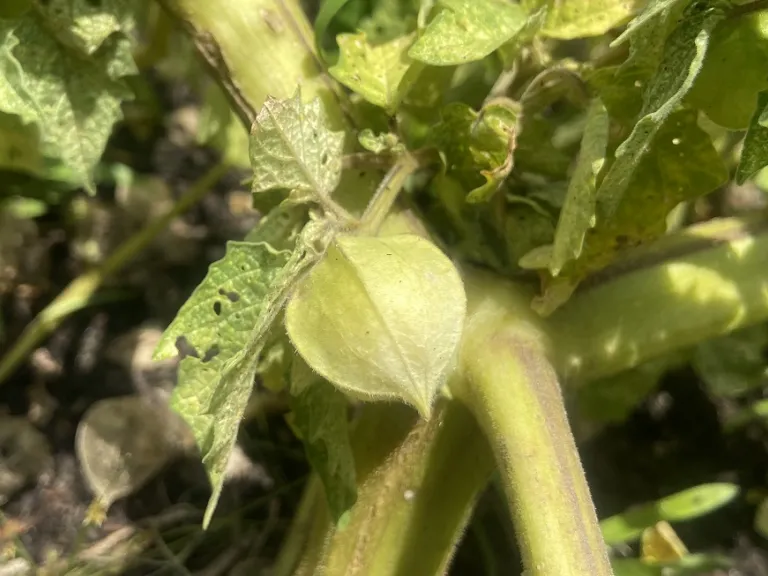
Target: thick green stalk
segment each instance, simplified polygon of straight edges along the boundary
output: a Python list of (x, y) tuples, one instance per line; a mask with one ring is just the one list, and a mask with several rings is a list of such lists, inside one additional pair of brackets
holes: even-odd
[(529, 308), (530, 294), (523, 293), (514, 285), (482, 272), (467, 270), (464, 275), (468, 298), (468, 318), (462, 342), (457, 382), (451, 388), (471, 409), (491, 444), (512, 515), (526, 571), (531, 576), (610, 576), (612, 572), (587, 483), (569, 425), (557, 376), (548, 359), (548, 343), (542, 326)]

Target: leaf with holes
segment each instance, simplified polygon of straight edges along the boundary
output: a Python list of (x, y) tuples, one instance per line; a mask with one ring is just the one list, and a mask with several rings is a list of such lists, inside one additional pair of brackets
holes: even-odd
[[(74, 172), (87, 190), (94, 191), (93, 170), (103, 151), (114, 124), (122, 116), (120, 105), (132, 95), (121, 78), (136, 73), (131, 53), (131, 41), (121, 33), (114, 34), (111, 26), (97, 25), (93, 19), (98, 17), (95, 11), (77, 16), (70, 12), (65, 22), (53, 16), (61, 14), (60, 1), (43, 8), (37, 4), (16, 20), (0, 20), (0, 98), (0, 111), (19, 116), (24, 124), (35, 124), (46, 153), (61, 158)], [(84, 7), (86, 3), (75, 2), (73, 6)], [(70, 43), (61, 39), (71, 36)], [(83, 57), (83, 51), (91, 56)], [(55, 13), (48, 11), (59, 8)]]
[(257, 194), (273, 190), (288, 190), (291, 200), (298, 203), (313, 201), (325, 206), (339, 182), (342, 166), (341, 158), (344, 138), (343, 132), (334, 132), (328, 129), (327, 120), (319, 99), (303, 104), (299, 90), (292, 98), (284, 100), (268, 98), (259, 112), (252, 128), (250, 143), (250, 155), (253, 172), (253, 192)]
[(483, 59), (510, 40), (525, 27), (527, 17), (525, 12), (519, 5), (503, 0), (439, 0), (439, 5), (442, 9), (431, 22), (410, 50), (409, 56), (424, 63), (435, 66), (457, 65)]
[(368, 42), (365, 34), (359, 34), (342, 34), (337, 37), (340, 51), (340, 57), (338, 63), (329, 69), (330, 74), (337, 80), (373, 104), (382, 107), (390, 114), (394, 114), (403, 98), (417, 76), (418, 69), (408, 73), (414, 63), (406, 52), (413, 42), (413, 35), (400, 37), (387, 43), (375, 46)]

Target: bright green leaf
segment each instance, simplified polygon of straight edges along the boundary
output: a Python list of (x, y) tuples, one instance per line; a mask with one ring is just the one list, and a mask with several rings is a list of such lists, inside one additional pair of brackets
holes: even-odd
[(747, 128), (757, 104), (758, 92), (768, 89), (768, 75), (764, 74), (768, 67), (768, 12), (761, 12), (738, 18), (728, 19), (714, 30), (705, 62), (688, 97), (689, 103), (703, 110), (713, 122), (733, 130)]
[(697, 3), (683, 18), (667, 40), (657, 73), (644, 91), (644, 104), (640, 116), (631, 133), (615, 152), (615, 159), (597, 191), (598, 218), (611, 219), (620, 207), (635, 172), (648, 150), (655, 135), (678, 106), (691, 87), (702, 66), (713, 28), (725, 17), (724, 11), (718, 8), (706, 7), (696, 11)]
[[(543, 35), (560, 39), (570, 39), (602, 35), (610, 30), (627, 22), (641, 6), (645, 5), (645, 0), (549, 0), (543, 4), (547, 7), (547, 15), (546, 22), (541, 31)], [(524, 7), (534, 2), (523, 2)]]
[(758, 94), (758, 103), (750, 123), (744, 142), (740, 160), (736, 173), (736, 183), (742, 184), (755, 173), (768, 164), (768, 128), (761, 123), (761, 119), (768, 111), (768, 91)]
[(718, 396), (732, 397), (740, 395), (768, 384), (768, 360), (766, 356), (768, 349), (768, 326), (761, 324), (705, 341), (696, 347), (692, 361), (693, 367), (710, 392)]
[(609, 119), (605, 108), (599, 99), (595, 99), (591, 105), (587, 115), (587, 121), (581, 143), (581, 147), (576, 166), (570, 180), (567, 195), (559, 218), (552, 251), (552, 257), (549, 267), (552, 274), (556, 277), (567, 262), (580, 256), (586, 232), (595, 225), (595, 199), (596, 179), (605, 159), (608, 137)]
[(381, 107), (391, 114), (395, 112), (412, 83), (407, 81), (406, 74), (414, 63), (406, 52), (413, 42), (413, 35), (401, 37), (381, 45), (373, 46), (368, 42), (364, 33), (357, 34), (342, 34), (337, 37), (340, 51), (339, 62), (328, 70), (334, 78), (373, 104)]
[(300, 433), (309, 462), (320, 477), (323, 483), (330, 511), (336, 522), (355, 502), (357, 497), (356, 478), (353, 454), (349, 438), (347, 415), (348, 402), (345, 396), (331, 384), (312, 371), (297, 354), (293, 360), (291, 389), (293, 396), (291, 404), (294, 416), (293, 423)]
[(617, 545), (637, 539), (645, 529), (661, 521), (673, 522), (689, 520), (702, 516), (732, 501), (740, 491), (736, 484), (722, 483), (711, 483), (694, 487), (650, 503), (635, 506), (624, 512), (601, 521), (600, 524), (605, 542), (609, 545)]
[(20, 20), (0, 21), (0, 69), (5, 73), (0, 76), (0, 111), (19, 115), (24, 123), (35, 123), (47, 152), (62, 159), (74, 172), (87, 189), (94, 191), (93, 170), (102, 153), (114, 123), (121, 118), (121, 102), (132, 95), (120, 78), (136, 73), (132, 58), (130, 41), (122, 35), (114, 35), (100, 42), (99, 48), (87, 59), (75, 49), (62, 43), (50, 33), (51, 23), (43, 21), (34, 11), (29, 11)]
[(483, 59), (512, 38), (523, 29), (526, 22), (526, 13), (519, 5), (503, 0), (439, 0), (439, 4), (442, 8), (409, 51), (411, 57), (424, 63), (436, 66), (456, 65)]
[(405, 234), (386, 237), (339, 236), (332, 243), (321, 262), (302, 280), (288, 304), (285, 315), (287, 332), (297, 350), (310, 367), (344, 392), (363, 399), (380, 400), (398, 399), (413, 406), (424, 416), (429, 416), (435, 396), (449, 375), (462, 332), (466, 307), (463, 284), (452, 262), (432, 243), (416, 235)]
[(328, 199), (339, 182), (342, 166), (341, 158), (344, 136), (344, 132), (334, 132), (328, 129), (327, 120), (318, 98), (307, 104), (302, 103), (299, 91), (291, 98), (284, 101), (269, 97), (258, 114), (251, 133), (250, 156), (254, 172), (253, 193), (260, 193), (272, 190), (287, 189), (293, 202), (317, 201), (322, 204)]

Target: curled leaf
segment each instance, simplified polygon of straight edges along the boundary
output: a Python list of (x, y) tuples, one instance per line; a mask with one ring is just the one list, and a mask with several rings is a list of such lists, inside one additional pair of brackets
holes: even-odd
[(461, 278), (450, 260), (431, 243), (415, 235), (405, 234), (384, 238), (339, 236), (328, 250), (325, 257), (300, 284), (286, 309), (286, 327), (291, 340), (310, 367), (346, 393), (371, 400), (399, 399), (415, 407), (424, 417), (429, 415), (434, 397), (448, 376), (461, 335), (466, 309), (466, 299)]

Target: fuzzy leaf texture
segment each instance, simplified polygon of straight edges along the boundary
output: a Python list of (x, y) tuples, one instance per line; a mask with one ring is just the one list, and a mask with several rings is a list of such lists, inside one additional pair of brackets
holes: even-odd
[(312, 371), (297, 354), (293, 360), (291, 380), (293, 423), (300, 433), (308, 460), (323, 482), (330, 512), (337, 524), (344, 513), (352, 507), (357, 497), (356, 475), (353, 454), (349, 437), (347, 409), (348, 403), (344, 395), (332, 385)]
[(429, 416), (435, 396), (448, 377), (461, 336), (466, 309), (466, 299), (461, 278), (450, 260), (431, 243), (418, 236), (408, 234), (382, 238), (340, 236), (331, 244), (324, 258), (299, 285), (286, 309), (286, 326), (289, 337), (299, 353), (309, 366), (344, 392), (358, 398), (370, 400), (398, 399), (413, 406), (424, 416)]
[(327, 120), (319, 99), (304, 104), (298, 90), (292, 98), (284, 100), (268, 98), (259, 112), (251, 132), (250, 157), (253, 170), (253, 192), (257, 194), (273, 190), (287, 190), (291, 200), (298, 203), (312, 201), (322, 204), (329, 199), (341, 176), (344, 133), (328, 130)]
[(412, 83), (407, 81), (406, 74), (413, 63), (407, 52), (413, 41), (413, 35), (400, 37), (384, 44), (374, 46), (369, 43), (364, 33), (358, 34), (342, 34), (337, 37), (340, 51), (340, 57), (338, 63), (329, 69), (330, 74), (337, 80), (373, 104), (381, 107), (393, 115)]
[(523, 6), (533, 9), (543, 4), (547, 9), (547, 18), (540, 32), (545, 36), (561, 39), (570, 39), (602, 35), (612, 29), (625, 23), (634, 15), (637, 10), (645, 4), (645, 0), (549, 0), (545, 2), (536, 0), (523, 2)]
[(711, 7), (705, 4), (694, 3), (689, 9), (666, 41), (663, 55), (656, 74), (646, 88), (643, 98), (644, 102), (639, 119), (627, 139), (616, 149), (614, 161), (597, 190), (598, 218), (610, 219), (614, 216), (620, 205), (634, 173), (648, 149), (655, 135), (690, 90), (697, 75), (701, 70), (714, 27), (725, 17), (725, 12), (719, 7)]
[(131, 41), (121, 32), (129, 23), (128, 2), (108, 2), (108, 10), (92, 8), (87, 2), (57, 0), (46, 5), (37, 3), (17, 18), (0, 21), (0, 111), (18, 116), (23, 123), (35, 127), (45, 154), (60, 158), (71, 168), (85, 188), (94, 192), (93, 171), (103, 151), (113, 126), (122, 117), (120, 104), (132, 94), (121, 79), (136, 72), (131, 53)]
[(768, 164), (768, 91), (759, 93), (757, 107), (752, 117), (744, 142), (740, 160), (736, 173), (736, 183), (742, 184), (762, 168)]
[(519, 5), (503, 0), (439, 0), (438, 4), (442, 9), (434, 18), (410, 50), (408, 55), (417, 60), (435, 66), (445, 66), (461, 64), (483, 59), (510, 40), (525, 27), (527, 17), (526, 13)]

